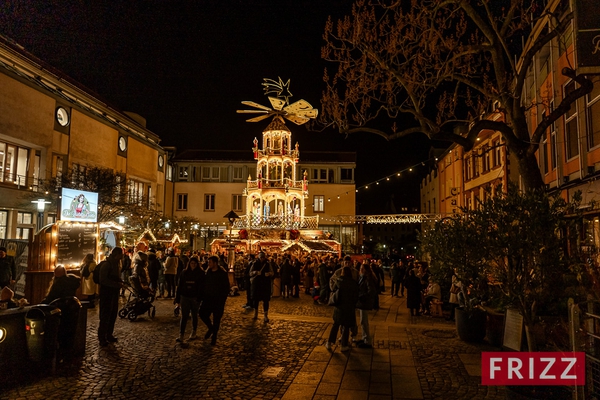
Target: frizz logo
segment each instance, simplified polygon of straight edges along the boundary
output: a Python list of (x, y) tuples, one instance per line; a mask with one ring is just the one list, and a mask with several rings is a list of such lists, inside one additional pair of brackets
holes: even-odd
[(482, 385), (585, 385), (585, 354), (580, 352), (485, 352), (482, 355)]

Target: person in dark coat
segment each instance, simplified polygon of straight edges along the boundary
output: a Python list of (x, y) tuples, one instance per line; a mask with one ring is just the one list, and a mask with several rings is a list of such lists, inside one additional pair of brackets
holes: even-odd
[(269, 322), (268, 315), (270, 296), (271, 298), (271, 278), (274, 274), (271, 266), (267, 259), (264, 252), (260, 252), (257, 260), (253, 265), (250, 272), (251, 278), (251, 286), (253, 305), (255, 313), (254, 314), (254, 319), (258, 319), (258, 306), (260, 301), (263, 301), (264, 322)]
[(192, 257), (189, 260), (186, 268), (182, 271), (173, 304), (181, 306), (180, 332), (176, 341), (183, 344), (185, 331), (190, 312), (192, 316), (192, 331), (188, 340), (195, 340), (197, 337), (196, 333), (197, 329), (200, 303), (203, 297), (204, 283), (206, 276), (205, 272), (200, 267), (200, 263), (197, 257)]
[(113, 334), (118, 311), (120, 289), (124, 286), (121, 278), (120, 269), (121, 261), (123, 257), (123, 249), (119, 247), (115, 247), (105, 262), (100, 264), (95, 268), (100, 268), (99, 273), (100, 277), (99, 318), (98, 338), (101, 347), (107, 346), (109, 342), (117, 342), (117, 338)]
[(289, 298), (292, 293), (292, 265), (290, 262), (289, 256), (285, 254), (280, 270), (281, 280), (282, 298)]
[(301, 272), (302, 264), (295, 256), (294, 259), (292, 263), (292, 277), (293, 293), (292, 297), (297, 298), (299, 298), (299, 287), (301, 276)]
[(150, 288), (161, 296), (163, 294), (159, 292), (158, 287), (159, 272), (162, 268), (162, 265), (160, 261), (157, 257), (156, 253), (152, 248), (148, 253), (148, 264), (147, 269), (150, 282)]
[[(357, 281), (353, 279), (352, 272), (350, 267), (343, 267), (340, 279), (337, 280), (337, 300), (333, 315), (334, 322), (331, 329), (328, 340), (324, 346), (331, 352), (332, 347), (336, 340), (339, 328), (342, 327), (342, 338), (341, 342), (342, 346), (341, 351), (346, 351), (350, 350), (349, 343), (349, 337), (350, 329), (356, 326), (356, 319), (355, 308), (359, 298), (359, 286)], [(334, 296), (335, 292), (330, 295)]]
[[(219, 259), (215, 255), (208, 258), (208, 267), (204, 281), (203, 296), (203, 300), (199, 312), (201, 320), (206, 324), (208, 330), (204, 338), (207, 339), (212, 337), (211, 341), (211, 345), (215, 345), (220, 326), (220, 322), (224, 312), (225, 305), (230, 289), (228, 272), (224, 268), (219, 266)], [(213, 315), (213, 320), (209, 319), (211, 314)]]
[(16, 268), (14, 258), (7, 256), (7, 252), (6, 247), (0, 245), (0, 289), (6, 286), (10, 286), (14, 284), (16, 279)]
[(369, 265), (365, 263), (361, 265), (359, 283), (359, 299), (356, 306), (359, 310), (359, 314), (362, 333), (362, 341), (359, 342), (358, 347), (363, 348), (371, 348), (372, 346), (369, 328), (369, 310), (372, 310), (378, 296), (378, 291), (377, 280)]
[(412, 269), (408, 271), (408, 275), (406, 279), (405, 286), (407, 293), (407, 308), (410, 309), (411, 316), (419, 316), (419, 310), (421, 303), (421, 283), (419, 278), (415, 274), (414, 270)]
[(54, 276), (50, 285), (49, 290), (45, 298), (40, 302), (43, 304), (49, 304), (56, 299), (75, 296), (76, 292), (80, 285), (80, 279), (78, 276), (71, 274), (67, 274), (66, 269), (61, 265), (57, 265), (54, 271)]

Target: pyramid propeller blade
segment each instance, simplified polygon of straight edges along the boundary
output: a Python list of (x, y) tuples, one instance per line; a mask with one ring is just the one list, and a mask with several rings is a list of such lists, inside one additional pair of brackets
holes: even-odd
[(271, 108), (267, 107), (257, 103), (250, 101), (242, 101), (241, 103), (245, 105), (246, 105), (258, 108), (258, 109), (267, 110), (271, 111)]
[(248, 122), (257, 122), (265, 119), (271, 116), (271, 114), (267, 114), (263, 115), (246, 120)]
[(284, 100), (277, 98), (272, 97), (268, 97), (268, 98), (271, 103), (271, 104), (275, 110), (282, 110), (283, 106), (287, 103)]

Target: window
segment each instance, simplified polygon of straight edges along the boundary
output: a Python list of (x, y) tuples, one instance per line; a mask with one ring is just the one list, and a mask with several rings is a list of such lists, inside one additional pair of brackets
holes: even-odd
[[(333, 170), (329, 170), (324, 168), (316, 168), (312, 170), (313, 174), (312, 175), (312, 182), (317, 183), (333, 183), (334, 175)], [(328, 179), (328, 175), (330, 176)]]
[(313, 211), (316, 212), (324, 212), (324, 196), (322, 195), (315, 195), (313, 198)]
[(546, 175), (549, 171), (549, 157), (548, 134), (544, 134), (543, 136), (541, 145), (542, 149), (542, 155), (543, 171)]
[(501, 165), (502, 164), (501, 159), (501, 151), (500, 142), (501, 141), (497, 140), (493, 142), (493, 149), (494, 153), (493, 166), (496, 167)]
[(352, 183), (354, 180), (353, 174), (354, 170), (351, 168), (341, 168), (340, 175), (341, 183)]
[(29, 225), (33, 223), (32, 213), (28, 212), (18, 212), (17, 217), (17, 224), (22, 225)]
[(188, 194), (178, 194), (177, 197), (177, 210), (181, 210), (183, 211), (187, 210), (188, 202)]
[(6, 239), (7, 237), (7, 227), (8, 215), (8, 211), (4, 210), (0, 211), (0, 239)]
[(215, 211), (215, 194), (205, 194), (204, 199), (204, 211)]
[(29, 155), (29, 149), (18, 147), (4, 142), (0, 142), (0, 182), (14, 183), (20, 185), (26, 185), (27, 175)]
[[(550, 137), (550, 153), (552, 170), (556, 170), (557, 166), (557, 129), (556, 120), (551, 125), (550, 130), (551, 128)], [(554, 103), (552, 100), (550, 103), (550, 111), (552, 112), (554, 109)]]
[(235, 211), (242, 211), (243, 209), (243, 196), (238, 194), (234, 194), (233, 196), (232, 194), (232, 210)]
[(596, 83), (591, 93), (587, 95), (587, 111), (586, 115), (587, 119), (589, 148), (592, 148), (596, 146), (600, 145), (600, 84)]
[(244, 177), (243, 176), (243, 168), (241, 167), (233, 167), (233, 181), (243, 181)]
[(491, 167), (491, 153), (489, 148), (487, 145), (483, 147), (483, 172), (485, 173), (490, 171)]
[(464, 162), (464, 166), (465, 180), (467, 181), (471, 179), (470, 175), (471, 171), (470, 164), (470, 159), (465, 159)]
[(187, 166), (185, 167), (179, 167), (179, 180), (182, 181), (187, 181), (188, 179), (188, 168)]
[[(569, 159), (579, 155), (578, 137), (577, 108), (576, 101), (570, 105), (569, 109), (565, 115), (565, 139), (567, 158)], [(571, 80), (564, 88), (564, 94), (563, 99), (575, 90), (575, 82)]]
[(133, 180), (129, 180), (128, 185), (128, 197), (129, 203), (137, 203), (141, 207), (144, 195), (144, 184), (145, 183)]
[(173, 166), (171, 165), (167, 165), (166, 176), (166, 180), (171, 181), (173, 181)]
[(32, 229), (33, 228), (17, 227), (16, 230), (16, 235), (15, 239), (24, 240), (28, 240), (31, 235)]
[(218, 167), (213, 167), (206, 166), (202, 167), (202, 176), (201, 180), (204, 181), (219, 181), (220, 173), (220, 168)]

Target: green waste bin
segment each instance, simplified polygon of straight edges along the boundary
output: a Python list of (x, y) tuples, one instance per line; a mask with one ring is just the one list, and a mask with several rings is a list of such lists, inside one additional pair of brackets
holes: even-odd
[(54, 371), (56, 363), (57, 339), (60, 322), (61, 310), (55, 306), (47, 305), (36, 305), (27, 311), (25, 318), (25, 325), (28, 353), (35, 369), (41, 372)]

